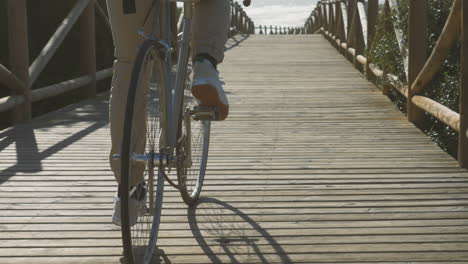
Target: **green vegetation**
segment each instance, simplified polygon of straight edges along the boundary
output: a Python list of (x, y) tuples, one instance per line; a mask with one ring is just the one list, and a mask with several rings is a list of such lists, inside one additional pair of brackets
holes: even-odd
[[(400, 78), (406, 84), (406, 78), (399, 48), (392, 26), (393, 22), (396, 27), (402, 30), (404, 42), (407, 46), (408, 32), (408, 16), (409, 2), (405, 0), (398, 0), (399, 4), (399, 10), (392, 10), (391, 17), (380, 16), (377, 31), (377, 37), (378, 41), (372, 50), (370, 57), (371, 61), (377, 65), (386, 72), (394, 74)], [(459, 112), (460, 68), (460, 43), (458, 42), (451, 50), (439, 73), (425, 90), (424, 95), (446, 106), (455, 111)], [(429, 47), (427, 56), (429, 56), (439, 37), (442, 31), (450, 12), (454, 0), (428, 0), (428, 33), (427, 38)], [(424, 132), (443, 149), (456, 158), (457, 152), (457, 133), (446, 125), (428, 115), (428, 127)], [(398, 106), (403, 113), (406, 109), (406, 99), (396, 91), (392, 91), (390, 97)]]

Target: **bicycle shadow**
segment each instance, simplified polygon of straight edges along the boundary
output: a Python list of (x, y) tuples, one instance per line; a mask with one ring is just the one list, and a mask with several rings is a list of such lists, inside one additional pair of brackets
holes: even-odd
[[(164, 251), (165, 250), (160, 249), (156, 246), (155, 250), (153, 254), (153, 258), (151, 260), (150, 264), (159, 264), (163, 263), (166, 264), (170, 264), (172, 263)], [(143, 260), (144, 252), (146, 249), (147, 248), (142, 248), (142, 253), (143, 253), (140, 257), (135, 260), (136, 263), (143, 263)], [(120, 263), (122, 264), (126, 264), (130, 263), (124, 258), (126, 257), (121, 257), (120, 259)]]
[[(293, 263), (280, 244), (264, 229), (256, 222), (240, 210), (229, 204), (214, 198), (200, 198), (199, 202), (188, 209), (188, 221), (193, 235), (200, 247), (212, 263), (260, 263), (265, 264), (274, 262), (287, 263)], [(198, 207), (203, 204), (203, 208)]]

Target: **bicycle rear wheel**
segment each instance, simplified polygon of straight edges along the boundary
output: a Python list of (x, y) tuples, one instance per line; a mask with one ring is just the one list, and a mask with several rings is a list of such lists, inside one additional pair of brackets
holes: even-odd
[(195, 204), (198, 199), (202, 189), (207, 164), (208, 156), (210, 133), (211, 122), (207, 120), (196, 120), (192, 114), (192, 110), (198, 105), (198, 101), (193, 96), (191, 92), (191, 82), (190, 77), (192, 70), (192, 66), (190, 63), (187, 68), (186, 78), (181, 115), (180, 113), (178, 136), (179, 139), (176, 150), (178, 161), (177, 171), (179, 184), (181, 195), (185, 203), (189, 206)]
[(165, 133), (167, 126), (167, 66), (164, 60), (160, 59), (160, 47), (155, 41), (146, 40), (141, 46), (137, 55), (133, 69), (127, 101), (121, 157), (121, 184), (119, 190), (121, 201), (122, 234), (124, 253), (127, 263), (149, 263), (153, 255), (158, 235), (162, 205), (164, 184), (163, 173), (165, 168), (161, 161), (162, 154), (161, 150), (166, 147), (167, 141)]

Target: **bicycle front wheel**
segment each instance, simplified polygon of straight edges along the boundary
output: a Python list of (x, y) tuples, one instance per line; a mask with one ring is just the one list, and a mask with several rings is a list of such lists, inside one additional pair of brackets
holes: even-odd
[(207, 120), (196, 120), (192, 114), (192, 110), (198, 105), (198, 101), (194, 98), (191, 92), (191, 81), (189, 77), (191, 74), (192, 66), (190, 63), (187, 68), (187, 79), (185, 85), (182, 107), (179, 124), (178, 142), (176, 150), (178, 161), (177, 171), (179, 184), (181, 195), (185, 203), (190, 206), (196, 203), (200, 195), (202, 188), (207, 165), (210, 134), (210, 128), (211, 122)]
[(164, 182), (163, 176), (164, 168), (161, 150), (165, 148), (167, 143), (165, 132), (167, 128), (167, 64), (160, 58), (161, 50), (155, 41), (147, 40), (140, 46), (132, 72), (127, 102), (121, 153), (121, 182), (119, 191), (121, 202), (121, 224), (124, 253), (127, 263), (149, 263), (153, 255), (158, 235), (162, 206)]

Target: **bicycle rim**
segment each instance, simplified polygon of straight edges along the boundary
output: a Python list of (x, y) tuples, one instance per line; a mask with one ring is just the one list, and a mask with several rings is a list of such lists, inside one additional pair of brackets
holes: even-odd
[[(164, 168), (155, 164), (153, 157), (159, 154), (166, 141), (164, 131), (167, 126), (166, 109), (167, 105), (165, 88), (166, 78), (165, 63), (158, 58), (159, 54), (157, 47), (153, 41), (147, 40), (141, 46), (137, 55), (132, 73), (125, 117), (121, 159), (122, 178), (120, 190), (121, 200), (122, 235), (125, 257), (128, 263), (146, 263), (152, 257), (158, 234), (162, 205), (162, 198), (164, 182), (161, 172)], [(131, 159), (133, 154), (145, 155), (150, 158), (146, 164)], [(135, 199), (145, 201), (147, 210), (139, 210), (135, 204)], [(145, 199), (141, 198), (146, 195)]]
[(185, 85), (183, 101), (179, 127), (179, 140), (176, 151), (178, 160), (177, 172), (181, 195), (184, 201), (188, 205), (193, 205), (197, 200), (200, 194), (203, 184), (207, 164), (211, 122), (204, 120), (195, 120), (187, 113), (187, 109), (193, 109), (198, 105), (198, 101), (194, 98), (191, 92), (191, 81), (189, 77), (191, 75), (192, 67), (190, 63), (187, 68), (187, 80)]

